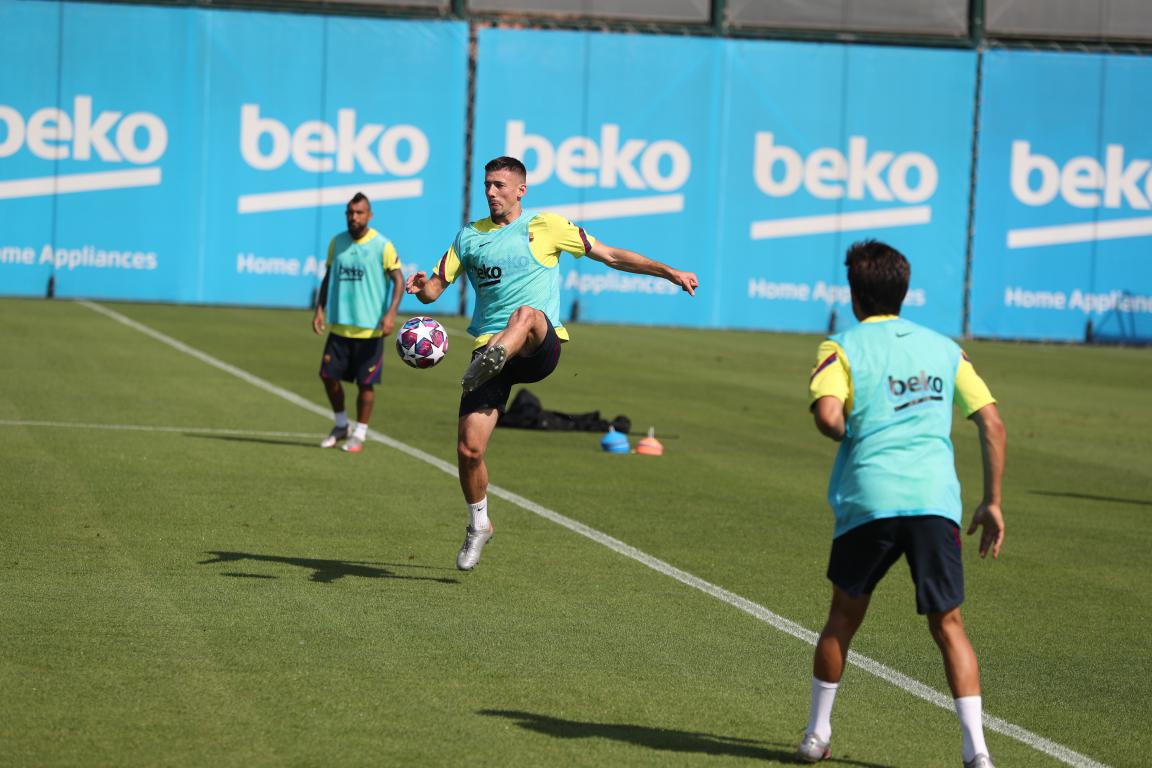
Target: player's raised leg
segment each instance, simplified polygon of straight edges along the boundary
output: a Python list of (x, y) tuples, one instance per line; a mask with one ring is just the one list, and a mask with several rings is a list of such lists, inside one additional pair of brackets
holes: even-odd
[(457, 567), (461, 570), (471, 570), (478, 563), (484, 546), (493, 535), (494, 529), (487, 512), (488, 470), (485, 461), (486, 449), (500, 414), (495, 407), (461, 415), (458, 426), (458, 466), (461, 488), (469, 508), (470, 519), (465, 540), (457, 556)]
[(474, 358), (462, 378), (461, 383), (465, 392), (471, 392), (500, 372), (509, 359), (518, 355), (527, 356), (532, 354), (537, 350), (547, 334), (548, 322), (546, 315), (539, 310), (528, 306), (521, 306), (512, 313), (506, 327), (492, 336), (489, 340), (485, 350)]

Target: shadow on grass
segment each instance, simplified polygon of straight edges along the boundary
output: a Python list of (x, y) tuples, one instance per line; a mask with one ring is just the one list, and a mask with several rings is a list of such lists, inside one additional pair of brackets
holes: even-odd
[(1085, 500), (1145, 506), (1152, 506), (1152, 500), (1147, 500), (1123, 498), (1110, 496), (1061, 491), (1032, 490), (1030, 493), (1037, 495), (1056, 497), (1061, 497)]
[[(376, 563), (363, 561), (347, 561), (332, 559), (307, 558), (224, 551), (208, 551), (213, 558), (197, 562), (201, 565), (249, 561), (284, 564), (311, 570), (310, 580), (319, 583), (330, 583), (346, 577), (355, 577), (373, 579), (392, 579), (429, 581), (446, 584), (459, 584), (458, 580), (454, 578), (399, 573), (391, 569), (403, 569), (445, 571), (450, 569), (411, 564)], [(256, 578), (271, 579), (275, 576), (229, 571), (220, 575), (238, 578)]]
[[(794, 746), (729, 736), (627, 724), (586, 722), (570, 720), (515, 710), (482, 709), (478, 714), (511, 719), (521, 728), (557, 738), (576, 739), (599, 738), (625, 742), (651, 749), (675, 752), (728, 756), (795, 764)], [(866, 768), (888, 768), (884, 765), (834, 757), (826, 763), (859, 766)]]
[(261, 444), (288, 447), (297, 447), (318, 448), (319, 439), (311, 441), (291, 439), (274, 439), (270, 438), (220, 434), (196, 433), (183, 433), (185, 437)]

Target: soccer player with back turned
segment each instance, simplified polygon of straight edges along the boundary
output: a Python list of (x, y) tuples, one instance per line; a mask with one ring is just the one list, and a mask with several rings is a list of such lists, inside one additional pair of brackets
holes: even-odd
[(815, 649), (810, 718), (796, 757), (810, 763), (830, 757), (831, 711), (852, 638), (864, 619), (874, 587), (901, 555), (906, 557), (915, 587), (917, 612), (927, 616), (928, 629), (940, 650), (962, 730), (962, 757), (965, 768), (992, 768), (983, 733), (981, 692), (977, 660), (959, 612), (964, 596), (960, 535), (962, 508), (950, 436), (954, 401), (977, 427), (982, 451), (984, 490), (967, 532), (982, 530), (978, 552), (998, 556), (1005, 532), (1000, 506), (1006, 435), (994, 398), (964, 353), (952, 340), (898, 316), (908, 287), (911, 268), (903, 255), (884, 243), (864, 240), (848, 249), (846, 264), (856, 326), (822, 342), (810, 381), (810, 399), (817, 430), (840, 444), (828, 487), (828, 498), (836, 518), (827, 576), (832, 583), (831, 608)]
[(473, 569), (493, 531), (487, 508), (488, 469), (484, 459), (488, 443), (514, 384), (540, 381), (552, 373), (559, 361), (561, 342), (569, 338), (559, 318), (560, 297), (559, 256), (564, 252), (578, 258), (586, 255), (616, 270), (664, 278), (693, 296), (698, 283), (696, 274), (675, 269), (634, 252), (608, 246), (557, 214), (524, 212), (520, 203), (527, 190), (525, 165), (514, 157), (498, 157), (485, 165), (485, 190), (490, 216), (463, 227), (430, 276), (420, 271), (408, 278), (407, 290), (425, 303), (434, 301), (463, 273), (475, 290), (475, 306), (469, 332), (477, 338), (472, 360), (462, 379), (457, 441), (459, 480), (471, 515), (465, 539), (456, 559), (458, 569)]
[[(370, 200), (360, 192), (348, 202), (345, 213), (348, 232), (334, 236), (329, 246), (327, 269), (319, 291), (312, 324), (315, 334), (322, 335), (329, 320), (331, 327), (324, 349), (320, 374), (334, 414), (334, 427), (319, 446), (330, 449), (343, 441), (342, 450), (354, 453), (362, 451), (374, 402), (374, 386), (380, 381), (383, 352), (383, 338), (392, 332), (402, 292), (403, 276), (396, 249), (388, 239), (369, 226), (372, 215)], [(350, 425), (347, 418), (342, 381), (356, 382), (358, 387), (356, 425)], [(386, 301), (391, 283), (391, 301)]]

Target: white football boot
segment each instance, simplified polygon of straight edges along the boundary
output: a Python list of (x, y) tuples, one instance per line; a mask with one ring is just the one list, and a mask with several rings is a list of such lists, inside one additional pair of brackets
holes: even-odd
[(804, 738), (797, 748), (796, 753), (796, 758), (800, 761), (810, 763), (815, 763), (829, 759), (831, 755), (829, 742), (820, 740), (813, 734), (806, 734)]
[(494, 528), (489, 520), (489, 528), (485, 531), (476, 531), (470, 524), (466, 530), (466, 537), (457, 557), (457, 569), (465, 571), (470, 571), (476, 566), (479, 560), (484, 546), (494, 534)]

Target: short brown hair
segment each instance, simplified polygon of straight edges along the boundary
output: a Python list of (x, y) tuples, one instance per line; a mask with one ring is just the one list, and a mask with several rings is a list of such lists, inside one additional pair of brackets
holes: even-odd
[(485, 172), (488, 173), (495, 171), (506, 170), (512, 171), (526, 179), (527, 173), (526, 168), (520, 160), (514, 157), (506, 156), (500, 156), (489, 161), (485, 166)]
[(908, 289), (911, 271), (909, 262), (898, 250), (880, 241), (870, 239), (855, 243), (848, 249), (845, 262), (851, 293), (864, 316), (887, 314), (898, 315)]

